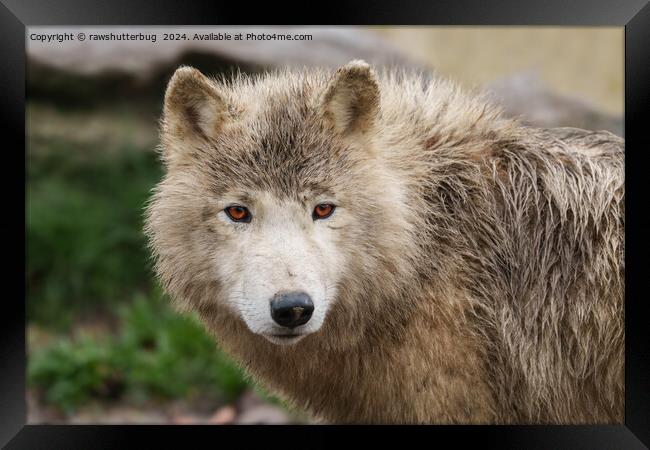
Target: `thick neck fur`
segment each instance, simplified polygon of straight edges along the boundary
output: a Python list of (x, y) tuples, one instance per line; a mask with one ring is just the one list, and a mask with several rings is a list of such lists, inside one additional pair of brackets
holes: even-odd
[[(331, 347), (327, 328), (290, 347), (279, 347), (248, 331), (242, 322), (234, 319), (228, 312), (215, 310), (202, 316), (208, 328), (213, 331), (221, 345), (240, 362), (249, 373), (296, 406), (327, 422), (340, 423), (391, 423), (397, 421), (404, 423), (494, 423), (497, 417), (496, 405), (486, 378), (482, 345), (468, 332), (462, 306), (453, 304), (445, 314), (438, 306), (435, 298), (426, 296), (419, 307), (403, 317), (403, 323), (387, 325), (382, 323), (343, 347)], [(430, 339), (433, 329), (437, 339)]]

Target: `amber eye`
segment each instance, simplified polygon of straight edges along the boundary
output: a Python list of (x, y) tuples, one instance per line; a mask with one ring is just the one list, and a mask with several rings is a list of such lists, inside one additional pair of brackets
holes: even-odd
[(326, 203), (318, 204), (314, 209), (312, 216), (314, 220), (323, 219), (327, 218), (332, 214), (335, 209), (335, 205)]
[(240, 206), (235, 205), (225, 208), (226, 213), (230, 218), (230, 219), (236, 222), (243, 222), (247, 223), (251, 221), (251, 215), (247, 208)]

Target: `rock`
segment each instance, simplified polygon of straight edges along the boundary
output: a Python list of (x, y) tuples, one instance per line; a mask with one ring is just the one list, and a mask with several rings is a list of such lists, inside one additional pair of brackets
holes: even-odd
[(554, 93), (545, 84), (537, 73), (528, 71), (503, 78), (485, 86), (485, 90), (499, 103), (504, 107), (504, 111), (508, 116), (520, 118), (523, 122), (533, 126), (549, 128), (560, 127), (573, 127), (591, 130), (606, 130), (623, 137), (623, 118), (606, 114), (587, 102), (579, 99)]
[(231, 424), (235, 421), (237, 413), (235, 408), (231, 404), (218, 410), (211, 416), (210, 416), (206, 422), (207, 424), (218, 425)]
[[(428, 72), (432, 69), (404, 55), (380, 35), (357, 28), (316, 28), (294, 27), (254, 28), (228, 27), (219, 29), (203, 28), (174, 29), (175, 33), (188, 35), (190, 40), (174, 40), (161, 42), (162, 35), (170, 31), (162, 28), (148, 28), (140, 30), (115, 28), (110, 30), (113, 34), (138, 31), (147, 34), (157, 33), (157, 42), (130, 40), (98, 41), (66, 41), (56, 45), (28, 40), (28, 91), (30, 99), (47, 100), (62, 104), (86, 106), (102, 101), (118, 101), (153, 102), (159, 107), (162, 93), (171, 74), (181, 64), (191, 65), (210, 75), (229, 74), (236, 70), (252, 73), (274, 68), (312, 66), (337, 67), (353, 59), (364, 59), (376, 67), (396, 66)], [(536, 73), (528, 71), (503, 78), (483, 87), (504, 107), (506, 115), (520, 118), (530, 125), (542, 127), (574, 127), (595, 130), (607, 130), (623, 136), (623, 119), (619, 116), (608, 115), (587, 102), (551, 91)], [(217, 33), (225, 34), (248, 33), (256, 34), (267, 33), (312, 35), (310, 42), (295, 40), (191, 40), (195, 34)], [(96, 33), (108, 33), (106, 28), (61, 28), (48, 29), (48, 32), (85, 32), (87, 36)]]
[(188, 414), (182, 415), (175, 415), (170, 418), (170, 423), (176, 425), (193, 425), (202, 423), (203, 418), (194, 415)]
[(240, 397), (237, 402), (237, 408), (240, 412), (234, 423), (237, 424), (287, 424), (295, 422), (288, 412), (279, 406), (267, 403), (262, 399), (253, 391), (246, 391)]
[(234, 423), (237, 424), (266, 424), (271, 425), (276, 424), (287, 424), (292, 423), (290, 416), (282, 408), (271, 405), (259, 405), (244, 411), (237, 418)]
[[(150, 27), (140, 29), (126, 28), (57, 27), (47, 29), (47, 33), (84, 32), (89, 38), (91, 34), (104, 34), (141, 33), (145, 35), (157, 34), (156, 42), (145, 40), (103, 40), (67, 41), (55, 44), (28, 39), (27, 50), (30, 59), (38, 63), (69, 72), (84, 75), (100, 74), (106, 72), (128, 73), (138, 78), (147, 78), (162, 66), (168, 66), (187, 53), (201, 53), (217, 59), (231, 61), (239, 65), (256, 66), (260, 68), (294, 66), (314, 66), (337, 67), (354, 59), (363, 59), (377, 66), (395, 65), (417, 67), (422, 66), (405, 56), (379, 35), (360, 29), (345, 27), (336, 28), (290, 27), (263, 28), (259, 27), (174, 28), (174, 34), (186, 35), (187, 39), (162, 41), (164, 33), (169, 33), (169, 29)], [(238, 33), (258, 35), (262, 34), (311, 35), (311, 40), (262, 40), (258, 39), (228, 40), (193, 40), (194, 34), (205, 35), (218, 33), (234, 35)]]

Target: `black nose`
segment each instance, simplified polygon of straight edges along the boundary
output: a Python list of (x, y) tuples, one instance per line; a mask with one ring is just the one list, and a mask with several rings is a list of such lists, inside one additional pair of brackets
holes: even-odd
[(279, 293), (275, 295), (271, 301), (271, 315), (274, 321), (283, 327), (294, 328), (308, 322), (311, 317), (314, 307), (313, 303), (309, 295), (303, 292), (290, 292), (286, 293)]

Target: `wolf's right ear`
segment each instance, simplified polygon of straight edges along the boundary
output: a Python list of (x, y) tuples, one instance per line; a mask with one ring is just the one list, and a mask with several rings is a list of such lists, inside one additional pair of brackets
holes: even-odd
[(165, 95), (163, 117), (163, 130), (166, 135), (178, 139), (214, 138), (227, 118), (228, 112), (228, 105), (213, 83), (199, 71), (191, 67), (184, 66), (177, 69), (169, 81)]

